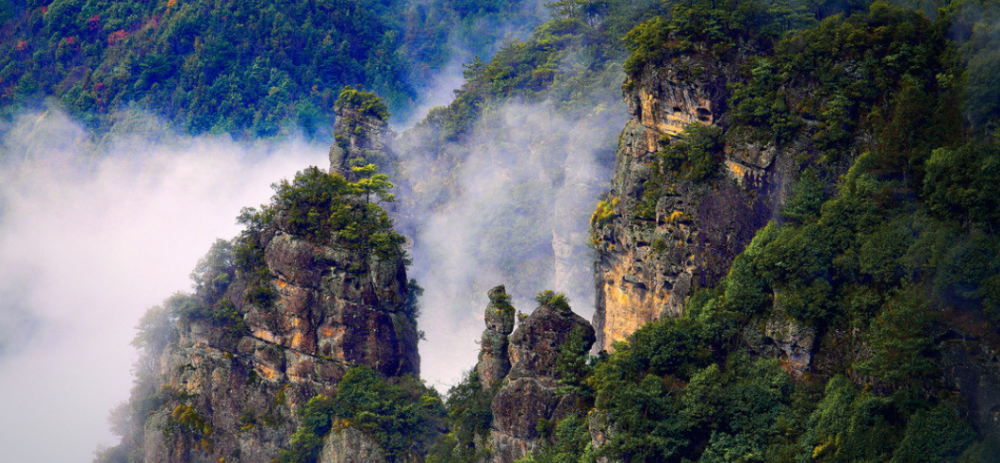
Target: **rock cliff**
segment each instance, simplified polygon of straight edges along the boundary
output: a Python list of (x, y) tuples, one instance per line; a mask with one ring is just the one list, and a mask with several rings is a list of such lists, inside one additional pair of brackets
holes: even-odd
[[(717, 173), (700, 180), (658, 172), (657, 158), (662, 149), (684, 140), (684, 130), (693, 125), (726, 128), (726, 83), (734, 78), (731, 71), (735, 66), (724, 66), (707, 59), (683, 57), (683, 63), (663, 68), (647, 67), (642, 73), (627, 80), (622, 89), (631, 117), (620, 136), (611, 188), (592, 220), (592, 239), (600, 255), (595, 265), (597, 302), (593, 325), (597, 331), (596, 351), (608, 348), (651, 320), (681, 315), (685, 299), (698, 287), (711, 287), (728, 272), (732, 261), (775, 213), (789, 165), (772, 150), (761, 149), (755, 145), (728, 141), (733, 137), (721, 137), (722, 150), (712, 161), (722, 167)], [(692, 77), (692, 68), (700, 69), (697, 78)]]
[[(190, 295), (179, 293), (144, 318), (136, 344), (143, 351), (131, 400), (129, 425), (117, 454), (127, 454), (130, 461), (161, 462), (271, 462), (290, 444), (302, 418), (296, 412), (317, 395), (333, 396), (339, 381), (351, 366), (367, 365), (384, 378), (419, 375), (418, 334), (401, 243), (404, 238), (392, 231), (388, 217), (374, 209), (342, 178), (311, 168), (298, 175), (294, 182), (280, 184), (271, 205), (244, 213), (240, 219), (248, 228), (234, 242), (218, 241), (192, 274), (197, 289)], [(327, 437), (320, 458), (332, 462), (369, 462), (385, 460), (377, 443), (348, 427)], [(363, 146), (369, 156), (378, 136), (360, 131), (351, 140), (351, 148)], [(337, 219), (335, 206), (308, 202), (339, 195), (340, 209), (365, 211)], [(348, 221), (338, 225), (355, 231), (347, 235), (329, 226), (335, 220)], [(330, 170), (340, 173), (344, 164), (333, 164)]]
[[(416, 324), (405, 312), (407, 281), (402, 257), (384, 260), (341, 250), (291, 234), (278, 220), (273, 228), (263, 230), (260, 243), (265, 263), (257, 275), (247, 275), (237, 269), (205, 276), (214, 280), (229, 274), (232, 281), (216, 301), (231, 300), (232, 308), (246, 326), (237, 336), (230, 326), (219, 326), (210, 319), (194, 319), (178, 328), (176, 342), (166, 346), (158, 359), (158, 381), (164, 404), (152, 413), (142, 429), (145, 461), (214, 461), (270, 462), (286, 446), (299, 423), (295, 411), (316, 394), (330, 394), (348, 367), (364, 363), (387, 377), (419, 373)], [(346, 437), (335, 447), (357, 442)], [(200, 292), (193, 297), (210, 300), (211, 296)], [(270, 302), (258, 295), (263, 292), (272, 294)]]
[(374, 93), (361, 91), (346, 86), (341, 93), (335, 105), (335, 113), (336, 119), (334, 133), (335, 142), (329, 151), (330, 173), (339, 173), (349, 179), (355, 179), (351, 167), (367, 163), (375, 163), (383, 172), (392, 167), (387, 143), (395, 136), (389, 128), (388, 120), (389, 114), (387, 107)]

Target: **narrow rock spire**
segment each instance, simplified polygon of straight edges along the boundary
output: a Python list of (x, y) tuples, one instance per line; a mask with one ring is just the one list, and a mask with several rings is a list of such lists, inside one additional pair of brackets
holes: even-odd
[(511, 366), (508, 351), (509, 342), (508, 337), (514, 328), (515, 309), (510, 303), (510, 297), (505, 291), (505, 287), (501, 285), (491, 289), (488, 293), (490, 302), (485, 311), (485, 317), (486, 328), (483, 333), (477, 371), (483, 388), (489, 390), (507, 375)]

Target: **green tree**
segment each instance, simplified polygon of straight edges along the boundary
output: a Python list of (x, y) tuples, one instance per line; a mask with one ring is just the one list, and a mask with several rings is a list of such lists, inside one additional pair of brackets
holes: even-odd
[(718, 172), (722, 154), (721, 128), (698, 123), (694, 123), (686, 127), (679, 140), (674, 141), (657, 153), (664, 170), (695, 182), (709, 180)]
[(923, 191), (931, 211), (943, 218), (959, 221), (968, 226), (982, 227), (991, 232), (1000, 231), (1000, 148), (979, 143), (969, 143), (955, 149), (941, 148), (935, 149), (926, 164)]
[(280, 463), (315, 462), (322, 447), (322, 439), (331, 432), (338, 432), (348, 427), (357, 429), (373, 438), (392, 461), (409, 461), (424, 455), (438, 434), (437, 430), (445, 414), (443, 402), (434, 390), (425, 388), (420, 381), (410, 377), (386, 380), (368, 366), (357, 366), (348, 370), (337, 385), (336, 393), (330, 397), (320, 395), (312, 398), (299, 412), (302, 424), (296, 432), (288, 449), (282, 450), (276, 461)]

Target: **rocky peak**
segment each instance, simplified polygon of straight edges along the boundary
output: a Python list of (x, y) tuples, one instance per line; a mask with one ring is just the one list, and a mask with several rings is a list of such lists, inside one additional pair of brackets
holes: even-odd
[(525, 377), (544, 378), (556, 378), (556, 366), (561, 347), (575, 330), (581, 330), (588, 346), (594, 342), (593, 328), (590, 323), (567, 307), (554, 307), (541, 305), (521, 323), (510, 337), (510, 347), (511, 369), (508, 379), (516, 379)]
[(339, 173), (349, 179), (356, 180), (351, 167), (373, 162), (383, 170), (387, 167), (385, 160), (387, 139), (393, 134), (388, 125), (389, 112), (386, 105), (373, 93), (355, 89), (351, 87), (344, 87), (335, 105), (336, 120), (334, 130), (335, 142), (328, 155), (331, 163), (330, 173)]
[[(144, 386), (134, 391), (130, 404), (136, 411), (136, 426), (123, 440), (123, 447), (143, 461), (227, 462), (270, 462), (288, 446), (302, 419), (295, 413), (317, 394), (331, 396), (350, 366), (367, 365), (384, 377), (419, 375), (418, 332), (409, 297), (404, 254), (400, 247), (374, 248), (362, 237), (344, 237), (324, 227), (328, 219), (312, 222), (300, 212), (361, 207), (342, 179), (314, 168), (304, 170), (293, 182), (278, 185), (274, 203), (240, 217), (248, 228), (234, 242), (218, 241), (196, 270), (197, 292), (169, 299), (156, 327), (170, 327), (170, 317), (179, 321), (165, 341), (145, 351), (143, 362), (158, 366), (138, 379)], [(367, 442), (353, 434), (338, 434), (328, 453), (338, 455), (335, 449)], [(338, 197), (337, 207), (302, 203), (328, 197)], [(403, 239), (390, 229), (376, 229), (396, 243)], [(359, 229), (372, 224), (358, 222)]]
[[(574, 335), (582, 340), (581, 355), (593, 344), (595, 337), (593, 327), (584, 319), (571, 311), (568, 305), (560, 299), (561, 304), (541, 305), (520, 323), (509, 339), (510, 372), (503, 379), (500, 388), (494, 396), (491, 405), (493, 420), (489, 444), (492, 462), (512, 463), (538, 448), (540, 444), (539, 423), (543, 420), (555, 421), (576, 412), (573, 394), (560, 390), (558, 367), (560, 356), (566, 353), (564, 348)], [(504, 318), (500, 326), (506, 329), (511, 325)]]
[(510, 304), (510, 297), (505, 291), (505, 287), (501, 285), (490, 290), (488, 294), (490, 302), (485, 311), (485, 317), (486, 328), (482, 334), (481, 350), (476, 368), (482, 385), (484, 389), (490, 390), (506, 376), (511, 366), (508, 351), (509, 344), (508, 337), (514, 328), (515, 310)]

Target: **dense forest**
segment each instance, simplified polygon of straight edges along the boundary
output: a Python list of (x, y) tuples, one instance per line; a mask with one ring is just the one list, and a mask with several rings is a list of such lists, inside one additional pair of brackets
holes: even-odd
[[(547, 5), (552, 16), (521, 40), (506, 40), (489, 59), (474, 58), (464, 65), (464, 82), (451, 104), (433, 109), (394, 148), (424, 153), (384, 167), (399, 179), (376, 173), (374, 165), (357, 162), (354, 180), (312, 168), (276, 186), (271, 204), (239, 217), (246, 229), (236, 241), (212, 249), (224, 266), (203, 263), (195, 295), (175, 297), (143, 319), (136, 345), (151, 359), (178, 336), (174, 324), (206, 323), (230, 341), (249, 332), (242, 313), (220, 294), (240, 294), (248, 307), (275, 305), (262, 242), (284, 233), (364, 256), (346, 274), (363, 275), (384, 259), (406, 260), (403, 241), (386, 210), (393, 181), (403, 190), (396, 214), (406, 235), (419, 233), (410, 217), (446, 204), (464, 189), (456, 173), (501, 133), (507, 104), (540, 104), (557, 116), (613, 139), (622, 127), (601, 127), (606, 108), (665, 68), (674, 80), (692, 85), (723, 75), (726, 98), (719, 118), (657, 141), (649, 176), (632, 198), (604, 196), (590, 216), (592, 254), (600, 260), (614, 250), (599, 238), (620, 222), (640, 230), (658, 228), (663, 201), (679, 184), (711, 191), (728, 181), (726, 158), (740, 146), (766, 147), (787, 157), (788, 185), (774, 214), (734, 259), (721, 280), (694, 287), (679, 316), (655, 320), (597, 354), (577, 331), (561, 345), (555, 366), (561, 414), (533, 422), (534, 444), (520, 462), (985, 462), (1000, 461), (999, 408), (981, 409), (995, 384), (1000, 321), (1000, 5), (990, 0), (936, 2), (737, 0), (564, 0)], [(131, 3), (71, 0), (1, 5), (0, 103), (6, 116), (40, 98), (53, 97), (94, 129), (112, 130), (122, 108), (152, 109), (188, 133), (227, 133), (247, 138), (325, 131), (347, 84), (359, 85), (383, 97), (389, 110), (405, 114), (434, 75), (452, 59), (448, 40), (462, 40), (477, 53), (488, 52), (501, 36), (478, 33), (482, 21), (525, 21), (536, 16), (530, 5), (495, 2), (300, 1), (247, 3), (169, 0)], [(490, 439), (499, 385), (486, 387), (476, 367), (444, 395), (408, 375), (391, 377), (363, 365), (350, 365), (332, 391), (305, 399), (297, 409), (239, 418), (246, 431), (297, 427), (275, 462), (318, 461), (325, 437), (356, 428), (380, 448), (386, 461), (495, 462)], [(508, 236), (511, 246), (478, 250), (507, 256), (504, 277), (524, 287), (550, 269), (538, 263), (531, 233), (552, 234), (520, 219), (554, 207), (531, 196), (565, 180), (540, 166), (539, 187), (513, 192), (518, 207), (490, 220), (491, 233)], [(213, 431), (189, 394), (153, 388), (150, 376), (140, 376), (135, 389), (145, 388), (117, 414), (139, 427), (166, 403), (169, 431), (211, 452)], [(810, 366), (802, 370), (764, 344), (780, 329), (809, 341)], [(417, 323), (419, 286), (409, 280), (401, 307), (407, 323)], [(99, 455), (98, 461), (140, 461), (142, 456), (124, 443)], [(549, 291), (538, 294), (539, 309), (569, 312), (566, 296)], [(559, 138), (530, 139), (536, 151), (552, 150)], [(673, 245), (662, 238), (647, 245), (662, 253)], [(284, 387), (271, 405), (268, 411), (284, 405)], [(230, 278), (241, 278), (246, 288), (229, 287)], [(507, 299), (492, 302), (514, 312)], [(613, 153), (599, 153), (607, 166)]]
[[(473, 54), (488, 54), (508, 34), (525, 34), (539, 19), (533, 3), (462, 2), (352, 1), (265, 1), (253, 2), (179, 1), (175, 0), (128, 2), (87, 0), (30, 2), (3, 2), (0, 12), (0, 103), (5, 115), (50, 96), (56, 98), (62, 106), (95, 130), (107, 131), (132, 110), (146, 110), (165, 117), (186, 133), (228, 133), (238, 137), (267, 137), (300, 129), (309, 135), (328, 136), (334, 103), (344, 85), (359, 85), (378, 92), (401, 117), (416, 109), (414, 100), (452, 60), (463, 58), (457, 50)], [(483, 27), (488, 22), (501, 28)]]

